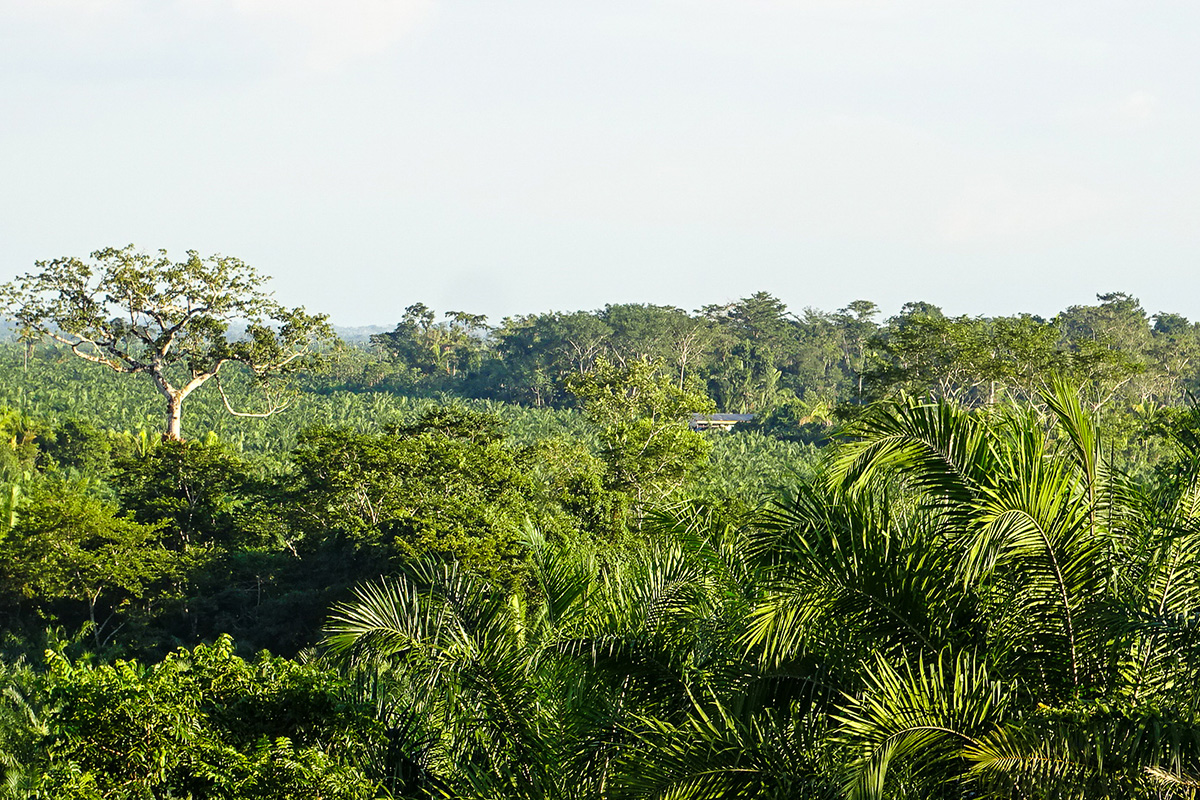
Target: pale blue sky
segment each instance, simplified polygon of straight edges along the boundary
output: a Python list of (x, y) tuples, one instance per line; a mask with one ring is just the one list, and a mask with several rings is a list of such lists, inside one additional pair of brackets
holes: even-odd
[(1052, 313), (1114, 289), (1138, 295), (1147, 309), (1200, 313), (1200, 3), (1090, 0), (641, 0), (460, 2), (419, 0), (0, 0), (0, 279), (30, 270), (34, 260), (125, 244), (236, 255), (272, 275), (280, 300), (330, 313), (338, 323), (393, 325), (410, 302), (491, 315), (601, 307), (605, 302), (655, 302), (693, 308), (767, 290), (794, 307), (832, 310), (858, 298), (874, 299), (890, 314), (907, 300), (927, 300), (958, 314)]

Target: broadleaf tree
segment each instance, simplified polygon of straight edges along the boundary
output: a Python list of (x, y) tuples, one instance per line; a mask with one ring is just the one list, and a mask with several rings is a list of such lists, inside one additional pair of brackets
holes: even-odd
[[(166, 402), (164, 438), (180, 440), (183, 403), (190, 394), (217, 376), (226, 363), (244, 364), (264, 389), (270, 380), (302, 365), (318, 343), (335, 338), (325, 316), (309, 314), (301, 307), (289, 309), (276, 302), (263, 287), (267, 278), (237, 258), (218, 255), (203, 257), (191, 250), (182, 261), (172, 261), (163, 249), (152, 255), (131, 246), (95, 250), (88, 260), (72, 257), (36, 262), (37, 270), (0, 287), (0, 304), (26, 335), (38, 334), (68, 346), (76, 356), (124, 374), (147, 374)], [(269, 395), (266, 411), (237, 411), (225, 400), (227, 411), (239, 416), (269, 416), (283, 406)], [(231, 323), (245, 323), (243, 335), (230, 336)]]
[(661, 361), (633, 360), (621, 367), (600, 356), (591, 370), (567, 377), (566, 387), (578, 400), (586, 417), (597, 426), (601, 442), (601, 456), (608, 468), (610, 488), (629, 493), (639, 506), (652, 497), (664, 497), (682, 487), (688, 478), (706, 468), (712, 443), (688, 427), (688, 421), (693, 413), (712, 413), (715, 404), (702, 392), (689, 386), (679, 387), (663, 369)]

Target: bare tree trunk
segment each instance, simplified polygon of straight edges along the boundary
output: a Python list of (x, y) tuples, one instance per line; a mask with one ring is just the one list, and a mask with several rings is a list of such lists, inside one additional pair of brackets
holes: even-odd
[[(164, 439), (182, 441), (181, 428), (181, 418), (183, 401), (196, 389), (216, 374), (215, 368), (212, 372), (200, 373), (193, 372), (191, 379), (183, 386), (179, 388), (172, 386), (162, 374), (158, 372), (151, 373), (156, 386), (167, 402), (166, 412), (166, 428), (163, 435)], [(232, 413), (237, 414), (229, 405), (225, 399), (226, 408)]]
[(166, 430), (163, 437), (170, 440), (179, 441), (182, 439), (181, 432), (181, 427), (182, 397), (176, 394), (168, 395), (167, 403), (166, 420)]

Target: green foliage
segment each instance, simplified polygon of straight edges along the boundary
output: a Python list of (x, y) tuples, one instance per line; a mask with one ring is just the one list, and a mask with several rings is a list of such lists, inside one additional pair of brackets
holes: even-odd
[(23, 502), (18, 520), (0, 543), (0, 577), (9, 604), (26, 597), (41, 603), (62, 599), (85, 607), (97, 646), (101, 646), (108, 637), (104, 633), (120, 606), (143, 597), (150, 587), (172, 576), (178, 568), (178, 558), (162, 546), (162, 525), (145, 525), (120, 516), (118, 508), (88, 495), (69, 484), (38, 485)]
[(551, 544), (531, 532), (533, 600), (482, 583), (450, 565), (426, 564), (404, 578), (361, 587), (353, 601), (337, 608), (328, 628), (327, 644), (342, 661), (378, 675), (403, 702), (414, 704), (423, 720), (441, 722), (427, 731), (429, 777), (453, 793), (487, 797), (630, 796), (634, 774), (646, 779), (641, 754), (660, 730), (641, 714), (686, 712), (693, 707), (691, 692), (702, 693), (707, 680), (734, 666), (733, 653), (720, 648), (720, 598), (702, 566), (689, 563), (678, 548), (666, 548), (621, 562), (600, 573), (590, 557)]
[(833, 433), (834, 404), (826, 399), (817, 399), (811, 402), (806, 402), (797, 398), (792, 398), (782, 401), (768, 412), (760, 415), (749, 426), (742, 422), (740, 426), (783, 441), (798, 442), (819, 445), (828, 444)]
[(512, 581), (521, 573), (524, 555), (516, 537), (528, 520), (537, 516), (530, 481), (517, 464), (515, 454), (500, 440), (499, 423), (492, 417), (463, 409), (428, 412), (413, 424), (390, 426), (384, 434), (371, 434), (318, 427), (304, 435), (293, 457), (295, 468), (290, 489), (288, 512), (314, 545), (321, 541), (343, 539), (380, 553), (386, 562), (401, 563), (429, 553), (460, 560), (469, 568), (499, 580)]
[(42, 465), (43, 457), (37, 442), (41, 438), (45, 438), (48, 432), (45, 425), (34, 421), (24, 414), (14, 409), (4, 408), (0, 410), (0, 479), (7, 481), (20, 481), (32, 471)]
[(216, 544), (227, 546), (237, 543), (238, 532), (234, 517), (247, 492), (247, 485), (252, 479), (249, 465), (217, 443), (168, 441), (161, 442), (144, 453), (125, 451), (118, 454), (112, 482), (122, 506), (132, 517), (145, 524), (159, 524), (168, 529), (177, 549)]
[[(843, 735), (863, 752), (852, 783), (857, 796), (880, 797), (899, 790), (923, 797), (959, 784), (985, 796), (1078, 797), (1151, 797), (1159, 791), (1186, 791), (1200, 761), (1200, 728), (1196, 728), (1196, 697), (1175, 667), (1145, 669), (1169, 650), (1171, 663), (1189, 672), (1195, 662), (1189, 635), (1165, 635), (1158, 625), (1186, 628), (1196, 609), (1195, 583), (1186, 566), (1193, 528), (1191, 491), (1175, 492), (1154, 501), (1121, 478), (1106, 458), (1094, 421), (1074, 391), (1059, 383), (1043, 400), (1050, 413), (1044, 424), (1031, 414), (967, 414), (949, 407), (882, 409), (858, 429), (864, 440), (848, 449), (839, 473), (861, 492), (878, 479), (877, 466), (904, 477), (926, 509), (941, 519), (953, 569), (942, 569), (942, 585), (961, 586), (976, 603), (970, 616), (979, 638), (943, 646), (956, 648), (957, 667), (948, 669), (941, 651), (936, 672), (909, 659), (907, 674), (882, 661), (867, 674), (867, 684), (850, 707)], [(1163, 737), (1134, 735), (1138, 731), (1173, 731)], [(890, 764), (900, 767), (895, 779), (885, 777)], [(1123, 721), (1111, 718), (1108, 709), (1119, 709)]]
[(1194, 634), (1200, 591), (1194, 560), (1197, 511), (1195, 484), (1164, 483), (1147, 495), (1113, 469), (1091, 413), (1072, 389), (1060, 384), (1040, 400), (1045, 413), (910, 402), (874, 408), (848, 429), (851, 439), (820, 473), (762, 511), (694, 502), (658, 511), (645, 526), (651, 543), (598, 564), (532, 537), (534, 600), (468, 579), (445, 564), (364, 589), (334, 615), (327, 642), (349, 662), (372, 671), (408, 702), (423, 698), (423, 719), (443, 721), (426, 731), (428, 769), (439, 785), (483, 796), (542, 796), (563, 794), (559, 775), (582, 775), (570, 789), (575, 796), (703, 798), (748, 797), (1188, 797), (1200, 772), (1200, 638)]
[[(8, 404), (17, 418), (34, 418), (49, 428), (73, 420), (102, 430), (129, 433), (129, 439), (115, 447), (146, 452), (160, 437), (157, 431), (161, 418), (156, 410), (160, 397), (150, 385), (81, 361), (55, 347), (36, 347), (25, 369), (21, 350), (11, 344), (0, 343), (0, 405)], [(366, 432), (379, 432), (388, 422), (407, 423), (450, 400), (404, 396), (385, 391), (330, 388), (321, 376), (299, 376), (309, 389), (296, 397), (286, 411), (263, 420), (229, 416), (219, 394), (197, 393), (188, 398), (190, 430), (214, 435), (233, 450), (272, 470), (282, 470), (302, 431), (315, 426), (347, 427)], [(455, 403), (503, 418), (510, 440), (524, 446), (549, 436), (565, 435), (591, 442), (595, 434), (578, 412), (548, 409), (531, 409), (490, 401), (464, 399)], [(232, 405), (239, 408), (253, 407), (257, 390), (252, 376), (234, 371), (222, 374), (222, 386)], [(26, 449), (34, 453), (37, 443), (45, 441), (35, 429)]]
[(445, 312), (446, 321), (436, 324), (436, 314), (421, 302), (407, 307), (403, 319), (392, 332), (371, 336), (371, 343), (383, 349), (404, 368), (426, 379), (444, 376), (451, 378), (478, 366), (484, 343), (479, 335), (487, 330), (485, 316), (453, 311)]
[(718, 332), (714, 357), (722, 367), (709, 379), (707, 389), (720, 407), (732, 411), (766, 410), (773, 405), (780, 388), (781, 367), (794, 349), (796, 326), (788, 317), (785, 305), (778, 299), (765, 292), (759, 292), (738, 302), (722, 306), (708, 306), (703, 310)]
[(567, 387), (582, 403), (585, 415), (598, 427), (602, 444), (601, 455), (608, 468), (608, 480), (612, 488), (633, 494), (640, 504), (650, 497), (667, 496), (681, 487), (691, 474), (702, 470), (711, 448), (706, 440), (686, 426), (691, 414), (713, 411), (712, 402), (699, 392), (680, 387), (659, 375), (657, 364), (644, 360), (634, 361), (621, 368), (600, 357), (590, 372), (577, 374), (568, 380)]
[(687, 492), (710, 498), (731, 498), (753, 505), (773, 499), (785, 488), (808, 479), (818, 467), (821, 459), (821, 451), (812, 445), (782, 440), (752, 431), (736, 431), (732, 433), (713, 432), (705, 435), (712, 446), (707, 470), (694, 478)]
[(519, 465), (530, 476), (537, 503), (548, 514), (543, 521), (548, 536), (567, 536), (581, 543), (589, 539), (609, 543), (622, 542), (629, 530), (632, 519), (631, 497), (628, 493), (609, 488), (605, 463), (590, 452), (586, 444), (575, 439), (557, 437), (543, 440), (521, 451), (518, 459)]
[(1053, 374), (1075, 370), (1078, 365), (1059, 345), (1060, 332), (1055, 325), (1029, 315), (989, 319), (965, 317), (947, 318), (938, 309), (905, 313), (891, 321), (887, 329), (873, 340), (874, 358), (863, 379), (868, 391), (881, 395), (902, 391), (921, 396), (951, 397), (973, 405), (992, 403), (1005, 395), (1025, 400), (1035, 399)]
[(152, 667), (121, 661), (106, 667), (73, 662), (50, 652), (48, 671), (35, 682), (41, 701), (41, 746), (33, 764), (41, 772), (31, 797), (79, 798), (207, 797), (218, 798), (368, 798), (378, 796), (375, 783), (346, 761), (380, 735), (364, 709), (349, 701), (346, 685), (325, 671), (263, 654), (253, 663), (234, 656), (232, 641), (226, 637), (211, 645), (178, 651)]
[[(842, 711), (840, 736), (859, 754), (846, 785), (846, 796), (852, 800), (867, 800), (895, 796), (888, 788), (899, 784), (903, 796), (951, 797), (965, 769), (963, 752), (967, 747), (978, 746), (981, 738), (994, 730), (996, 720), (1004, 717), (1010, 698), (1003, 685), (988, 674), (988, 670), (968, 650), (955, 658), (944, 654), (927, 664), (924, 659), (909, 663), (900, 671), (881, 657), (866, 669), (866, 688)], [(889, 771), (903, 764), (902, 777), (889, 779)]]
[(101, 477), (106, 475), (111, 464), (112, 438), (88, 423), (73, 419), (68, 419), (55, 427), (40, 448), (59, 468), (89, 476)]

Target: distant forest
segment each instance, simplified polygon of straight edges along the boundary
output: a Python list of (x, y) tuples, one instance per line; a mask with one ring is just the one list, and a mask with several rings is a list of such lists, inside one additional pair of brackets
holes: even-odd
[(1088, 401), (1096, 410), (1181, 405), (1200, 385), (1200, 325), (1174, 313), (1148, 314), (1136, 298), (1124, 293), (1099, 294), (1096, 305), (1073, 305), (1050, 319), (1028, 314), (996, 317), (948, 316), (929, 302), (908, 302), (897, 315), (883, 320), (875, 303), (860, 299), (837, 311), (791, 310), (776, 297), (761, 291), (734, 303), (707, 306), (691, 313), (677, 307), (639, 304), (608, 305), (597, 311), (552, 312), (511, 317), (491, 327), (483, 316), (457, 311), (438, 312), (420, 303), (409, 306), (393, 331), (369, 336), (378, 359), (368, 363), (348, 358), (331, 368), (348, 383), (426, 394), (442, 392), (536, 406), (565, 407), (575, 402), (564, 386), (568, 375), (590, 369), (599, 357), (619, 364), (648, 359), (664, 374), (702, 390), (721, 412), (757, 413), (759, 428), (789, 438), (816, 440), (841, 410), (900, 395), (953, 399), (971, 408), (1006, 399), (1028, 401), (1046, 389), (1049, 377), (1057, 374), (1089, 389)]

